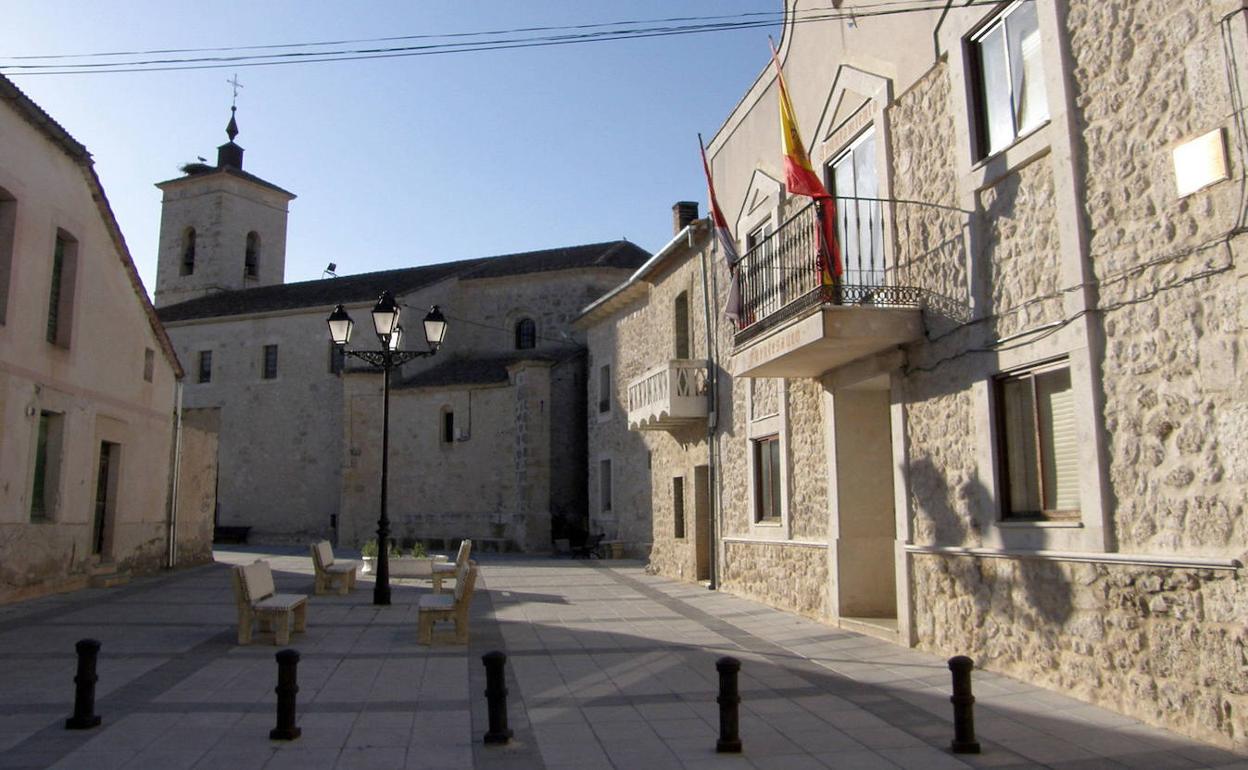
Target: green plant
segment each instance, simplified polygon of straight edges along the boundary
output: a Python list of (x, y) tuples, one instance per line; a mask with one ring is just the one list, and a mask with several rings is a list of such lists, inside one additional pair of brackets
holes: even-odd
[[(378, 556), (379, 551), (377, 541), (374, 539), (365, 542), (361, 548), (361, 553), (363, 557), (374, 558)], [(389, 555), (393, 557), (399, 557), (401, 553), (400, 549), (394, 541), (389, 541)]]
[(421, 541), (416, 541), (411, 549), (411, 555), (416, 558), (426, 558), (428, 554), (425, 544)]

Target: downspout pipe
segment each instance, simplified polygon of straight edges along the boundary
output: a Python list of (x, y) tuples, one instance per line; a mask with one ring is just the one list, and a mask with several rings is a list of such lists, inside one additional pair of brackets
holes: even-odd
[(939, 32), (953, 4), (954, 0), (947, 0), (946, 4), (934, 28), (933, 33), (934, 57), (936, 61), (939, 61), (941, 54), (939, 39)]
[[(715, 441), (718, 418), (718, 369), (717, 350), (713, 325), (712, 298), (718, 296), (717, 290), (712, 293), (713, 277), (708, 280), (708, 249), (703, 249), (701, 255), (703, 299), (707, 352), (708, 417), (707, 422), (708, 482), (708, 501), (711, 508), (709, 518), (709, 541), (710, 573), (709, 590), (717, 590), (718, 584), (718, 525), (719, 506), (718, 483), (718, 471), (716, 463)], [(693, 234), (689, 233), (689, 247), (693, 248)]]
[(176, 547), (178, 516), (178, 506), (182, 452), (183, 406), (183, 383), (179, 380), (176, 386), (173, 465), (171, 472), (171, 497), (169, 509), (168, 536), (167, 567), (171, 569), (175, 567), (177, 558)]

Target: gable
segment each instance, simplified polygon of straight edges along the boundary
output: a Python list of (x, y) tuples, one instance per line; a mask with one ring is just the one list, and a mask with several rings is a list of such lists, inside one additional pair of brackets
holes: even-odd
[(762, 217), (763, 213), (777, 210), (785, 194), (783, 184), (760, 169), (754, 169), (742, 206), (734, 222), (734, 232), (741, 234), (744, 222), (751, 222)]

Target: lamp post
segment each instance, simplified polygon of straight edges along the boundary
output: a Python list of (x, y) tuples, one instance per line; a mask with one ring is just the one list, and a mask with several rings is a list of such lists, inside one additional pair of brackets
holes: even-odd
[(342, 304), (338, 304), (327, 320), (332, 341), (345, 355), (355, 357), (383, 370), (383, 426), (381, 459), (380, 513), (378, 523), (378, 550), (376, 576), (373, 601), (374, 605), (389, 605), (391, 601), (388, 561), (389, 539), (389, 522), (387, 510), (389, 389), (391, 369), (411, 360), (434, 355), (442, 343), (447, 329), (447, 322), (436, 305), (424, 316), (423, 325), (428, 351), (406, 351), (400, 349), (404, 330), (400, 323), (401, 310), (390, 291), (384, 291), (371, 312), (376, 333), (381, 345), (381, 350), (350, 350), (346, 348), (354, 324)]

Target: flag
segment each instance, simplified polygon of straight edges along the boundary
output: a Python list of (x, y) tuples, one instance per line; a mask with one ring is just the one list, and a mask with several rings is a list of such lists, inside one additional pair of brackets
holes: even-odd
[(712, 222), (724, 261), (729, 271), (730, 279), (728, 295), (723, 310), (724, 316), (739, 326), (741, 311), (741, 295), (740, 278), (737, 264), (739, 257), (734, 239), (718, 204), (701, 135), (698, 134), (701, 156), (708, 187), (709, 206)]
[(834, 276), (840, 276), (843, 271), (835, 230), (836, 216), (835, 203), (812, 166), (799, 132), (792, 104), (787, 89), (777, 51), (772, 43), (772, 53), (777, 75), (782, 143), (784, 157), (785, 183), (790, 194), (808, 196), (818, 203), (818, 218), (820, 222), (818, 268), (821, 285), (830, 286), (834, 283)]

